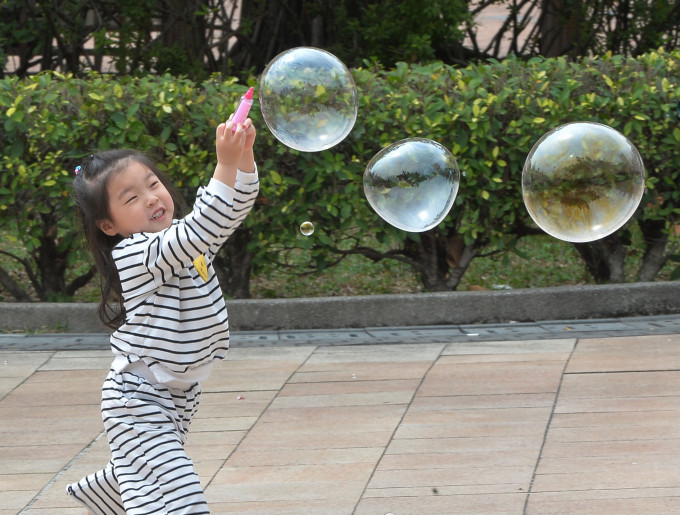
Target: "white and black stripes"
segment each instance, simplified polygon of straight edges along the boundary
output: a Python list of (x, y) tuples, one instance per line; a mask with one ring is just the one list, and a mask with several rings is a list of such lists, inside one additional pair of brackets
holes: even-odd
[(112, 463), (110, 461), (106, 468), (90, 475), (82, 479), (77, 483), (68, 486), (67, 492), (87, 507), (90, 511), (96, 515), (125, 515), (125, 511), (120, 496), (118, 484), (113, 473)]
[[(153, 367), (163, 366), (174, 374), (180, 374), (218, 358), (223, 358), (229, 345), (229, 328), (225, 302), (212, 265), (213, 256), (249, 212), (257, 195), (259, 185), (256, 175), (239, 172), (237, 178), (255, 181), (247, 184), (238, 182), (234, 190), (215, 180), (199, 190), (193, 211), (182, 220), (175, 220), (169, 229), (156, 233), (135, 234), (120, 243), (113, 251), (113, 256), (120, 275), (126, 310), (126, 323), (112, 335), (111, 341), (114, 352), (121, 355), (134, 354)], [(208, 272), (207, 281), (200, 277), (192, 262), (201, 254), (205, 255)]]
[(129, 372), (119, 374), (112, 370), (102, 388), (102, 416), (112, 454), (111, 462), (105, 469), (89, 476), (68, 488), (69, 492), (97, 515), (204, 514), (210, 513), (200, 483), (192, 463), (184, 451), (186, 436), (200, 400), (200, 386), (196, 384), (186, 391), (171, 389), (159, 385), (153, 386), (145, 379)]

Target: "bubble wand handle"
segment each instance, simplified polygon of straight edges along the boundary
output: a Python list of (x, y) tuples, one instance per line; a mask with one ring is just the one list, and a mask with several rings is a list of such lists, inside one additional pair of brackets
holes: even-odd
[(232, 132), (235, 132), (239, 123), (243, 123), (246, 119), (251, 108), (253, 104), (253, 95), (254, 89), (252, 86), (241, 99), (239, 104), (234, 114), (233, 119), (233, 123)]

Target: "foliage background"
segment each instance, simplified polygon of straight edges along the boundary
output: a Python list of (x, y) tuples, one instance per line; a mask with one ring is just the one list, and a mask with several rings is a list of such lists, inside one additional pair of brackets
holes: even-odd
[[(283, 146), (260, 124), (256, 152), (264, 181), (255, 209), (221, 254), (218, 264), (228, 296), (248, 297), (250, 277), (279, 268), (299, 273), (324, 269), (355, 253), (373, 260), (394, 259), (415, 271), (425, 290), (455, 290), (473, 259), (514, 250), (522, 238), (539, 232), (529, 218), (521, 197), (521, 169), (532, 144), (550, 129), (572, 120), (597, 121), (621, 130), (639, 149), (648, 171), (647, 192), (631, 224), (604, 241), (577, 246), (596, 282), (617, 282), (633, 243), (629, 229), (634, 223), (643, 237), (634, 244), (641, 246), (643, 257), (636, 279), (652, 281), (664, 263), (677, 258), (677, 242), (672, 236), (680, 214), (680, 193), (678, 189), (680, 131), (676, 109), (680, 91), (680, 52), (656, 51), (632, 59), (612, 54), (575, 61), (562, 58), (509, 59), (455, 68), (438, 61), (426, 65), (399, 63), (392, 69), (368, 62), (352, 71), (360, 93), (359, 117), (350, 136), (336, 147), (319, 153), (299, 153)], [(25, 78), (9, 77), (0, 81), (0, 102), (5, 114), (0, 133), (2, 156), (0, 182), (0, 221), (11, 237), (24, 243), (25, 253), (0, 249), (0, 283), (15, 298), (28, 300), (27, 290), (8, 273), (8, 263), (21, 263), (39, 299), (67, 298), (90, 280), (93, 271), (85, 266), (74, 275), (72, 266), (82, 258), (82, 247), (77, 237), (70, 187), (73, 170), (81, 158), (98, 149), (130, 145), (150, 153), (180, 185), (189, 201), (214, 168), (214, 127), (228, 116), (247, 87), (257, 84), (257, 76), (242, 82), (217, 76), (199, 82), (171, 75), (116, 78), (94, 74), (81, 78), (54, 72)], [(446, 220), (433, 230), (419, 234), (401, 232), (382, 222), (363, 198), (362, 175), (367, 163), (383, 146), (408, 137), (427, 137), (453, 150), (463, 175), (456, 203)], [(297, 238), (299, 223), (312, 219), (317, 228), (313, 238)]]

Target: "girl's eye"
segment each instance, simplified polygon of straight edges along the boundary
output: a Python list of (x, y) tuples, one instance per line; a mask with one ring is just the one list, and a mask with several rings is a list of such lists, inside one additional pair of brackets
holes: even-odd
[(151, 185), (150, 187), (153, 188), (157, 187), (159, 185), (159, 181), (154, 181)]
[(128, 204), (135, 200), (137, 197), (138, 196), (133, 196), (129, 198), (125, 203), (126, 204)]

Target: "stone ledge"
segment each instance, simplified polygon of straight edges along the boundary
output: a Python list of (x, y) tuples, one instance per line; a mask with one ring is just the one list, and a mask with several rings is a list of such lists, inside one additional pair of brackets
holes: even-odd
[[(680, 281), (664, 282), (574, 286), (528, 289), (386, 295), (257, 300), (227, 300), (231, 328), (235, 331), (253, 331), (379, 327), (394, 327), (529, 322), (544, 320), (575, 320), (675, 314), (680, 313)], [(2, 302), (0, 306), (0, 332), (31, 332), (46, 330), (69, 333), (99, 333), (107, 331), (96, 319), (94, 303), (22, 303)]]

